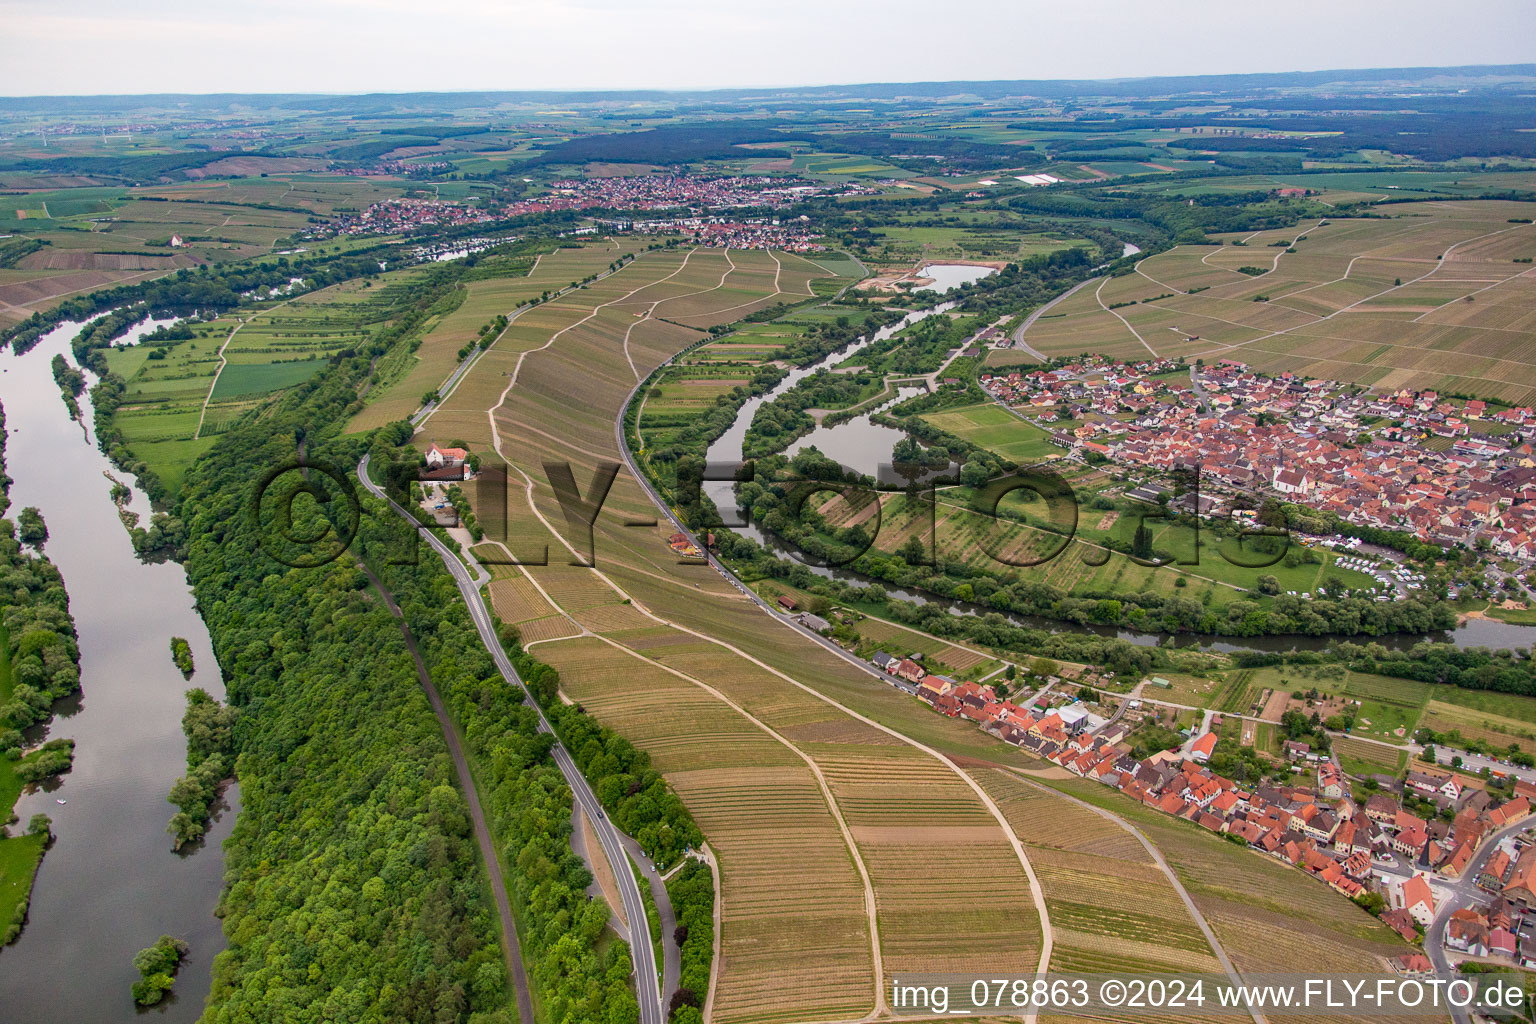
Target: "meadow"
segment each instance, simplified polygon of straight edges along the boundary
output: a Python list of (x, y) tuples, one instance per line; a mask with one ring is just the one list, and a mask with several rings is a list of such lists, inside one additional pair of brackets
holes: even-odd
[(191, 339), (116, 345), (105, 355), (110, 369), (125, 380), (125, 393), (113, 419), (138, 457), (144, 460), (174, 489), (193, 460), (244, 415), (259, 407), (273, 395), (318, 373), (333, 353), (365, 346), (371, 336), (398, 315), (397, 303), (420, 271), (407, 270), (381, 275), (377, 281), (354, 280), (287, 299), (271, 298), (208, 322), (191, 321)]

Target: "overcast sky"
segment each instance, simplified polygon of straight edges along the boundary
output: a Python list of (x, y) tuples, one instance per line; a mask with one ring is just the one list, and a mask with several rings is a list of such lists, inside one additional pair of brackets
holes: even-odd
[(270, 0), (239, 4), (218, 0), (0, 0), (0, 95), (172, 92), (330, 92), (748, 87), (960, 79), (1077, 78), (1374, 67), (1536, 62), (1536, 4), (1529, 0), (1403, 0), (1366, 4), (1343, 0), (1290, 0), (1261, 4), (1240, 0), (862, 0), (393, 0)]

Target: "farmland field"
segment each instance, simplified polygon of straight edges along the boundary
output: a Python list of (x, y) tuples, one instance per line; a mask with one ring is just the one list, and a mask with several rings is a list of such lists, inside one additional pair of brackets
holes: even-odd
[[(560, 670), (562, 691), (646, 750), (696, 815), (720, 861), (724, 909), (721, 970), (713, 1015), (720, 1020), (786, 1020), (861, 1015), (876, 1005), (875, 950), (885, 973), (935, 968), (956, 948), (992, 970), (1033, 970), (1041, 948), (1027, 880), (1003, 826), (966, 779), (936, 756), (820, 697), (808, 682), (831, 667), (814, 656), (788, 658), (781, 642), (770, 658), (737, 645), (735, 620), (762, 638), (758, 615), (697, 567), (676, 566), (659, 529), (615, 530), (605, 514), (596, 536), (602, 572), (560, 564), (563, 540), (542, 523), (563, 521), (548, 493), (538, 459), (569, 458), (582, 480), (594, 459), (614, 450), (611, 420), (637, 376), (696, 335), (659, 318), (730, 318), (759, 307), (775, 287), (809, 290), (761, 254), (674, 251), (647, 254), (614, 275), (538, 308), (517, 323), (527, 333), (515, 358), (492, 346), (426, 427), (489, 448), (487, 408), (517, 472), (529, 467), (535, 506), (513, 492), (514, 524), (523, 544), (540, 532), (551, 547), (551, 564), (498, 571), (491, 593), (499, 611), (515, 619), (538, 657)], [(958, 855), (981, 866), (1012, 894), (982, 905), (949, 887), (934, 887), (916, 864), (943, 864)], [(621, 474), (605, 506), (624, 515), (649, 508), (631, 479)], [(731, 636), (731, 644), (714, 643), (673, 617), (704, 600), (712, 604), (710, 636)], [(769, 986), (787, 970), (802, 979), (792, 999), (768, 1000)], [(931, 715), (904, 702), (902, 714), (932, 729)], [(517, 374), (513, 388), (494, 378), (508, 370)], [(579, 386), (582, 400), (559, 397)]]
[[(1536, 230), (1519, 220), (1531, 217), (1528, 202), (1454, 202), (1420, 203), (1381, 219), (1326, 218), (1292, 229), (1227, 236), (1221, 246), (1179, 246), (1141, 261), (1135, 274), (1107, 280), (1081, 292), (1030, 327), (1024, 340), (1048, 356), (1094, 352), (1121, 358), (1158, 356), (1238, 360), (1267, 373), (1287, 372), (1389, 388), (1428, 389), (1473, 394), (1517, 405), (1536, 402), (1536, 362), (1523, 335), (1536, 321), (1536, 277), (1522, 260), (1536, 255)], [(1257, 268), (1259, 277), (1237, 271), (1243, 265)], [(1276, 239), (1293, 243), (1290, 248), (1271, 246)]]

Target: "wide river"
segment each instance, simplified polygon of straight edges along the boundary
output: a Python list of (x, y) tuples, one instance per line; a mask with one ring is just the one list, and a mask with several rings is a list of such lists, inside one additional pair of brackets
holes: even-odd
[[(39, 811), (51, 816), (56, 837), (37, 874), (27, 924), (16, 943), (0, 950), (0, 1019), (15, 1021), (132, 1022), (140, 1018), (130, 995), (133, 955), (165, 932), (187, 940), (192, 948), (170, 998), (150, 1012), (158, 1022), (191, 1022), (200, 1015), (210, 986), (210, 965), (225, 942), (214, 912), (222, 880), (222, 842), (233, 826), (234, 812), (224, 809), (204, 846), (174, 854), (165, 827), (175, 808), (165, 800), (170, 786), (185, 770), (185, 742), (180, 726), (186, 691), (195, 685), (223, 697), (221, 674), (182, 567), (176, 563), (144, 564), (137, 558), (112, 502), (105, 470), (129, 484), (132, 478), (113, 469), (80, 425), (70, 419), (51, 374), (51, 356), (60, 352), (73, 362), (68, 345), (81, 325), (66, 322), (23, 356), (0, 354), (0, 401), (5, 411), (7, 472), (13, 477), (11, 516), (27, 505), (40, 507), (50, 532), (45, 550), (63, 574), (81, 645), (82, 694), (58, 705), (48, 735), (76, 740), (74, 768), (46, 790), (23, 795), (16, 808), (22, 823)], [(169, 646), (172, 635), (189, 640), (197, 669), (190, 682), (172, 664)], [(148, 524), (150, 500), (135, 487), (129, 506)], [(79, 401), (89, 425), (93, 414), (86, 395)], [(233, 786), (225, 798), (237, 805)]]

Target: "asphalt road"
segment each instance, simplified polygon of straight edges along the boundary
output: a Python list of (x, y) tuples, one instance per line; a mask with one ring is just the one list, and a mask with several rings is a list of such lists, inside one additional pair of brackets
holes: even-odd
[(1011, 336), (1015, 345), (1043, 363), (1048, 362), (1048, 358), (1023, 341), (1023, 335), (1040, 316), (1091, 282), (1095, 278), (1090, 278), (1081, 282), (1047, 302), (1028, 315)]
[[(581, 808), (588, 817), (614, 873), (627, 920), (638, 923), (634, 930), (643, 940), (630, 943), (641, 1024), (664, 1024), (665, 1016), (654, 953), (645, 924), (647, 917), (643, 899), (616, 829), (606, 817), (594, 793), (562, 744), (557, 739), (550, 753)], [(367, 472), (369, 457), (364, 455), (357, 468), (358, 479), (371, 494), (388, 502), (393, 509), (417, 529), (420, 536), (435, 550), (453, 576), (483, 642), (504, 678), (524, 691), (524, 702), (533, 707), (539, 719), (539, 732), (554, 734), (546, 718), (531, 697), (497, 638), (492, 618), (482, 599), (477, 582), (460, 558), (372, 481)]]
[[(1533, 826), (1530, 820), (1521, 820), (1486, 837), (1459, 880), (1440, 886), (1451, 890), (1451, 897), (1440, 900), (1435, 917), (1425, 932), (1423, 948), (1437, 974), (1449, 976), (1452, 972), (1444, 944), (1446, 930), (1453, 912), (1475, 902), (1486, 901), (1486, 894), (1476, 886), (1476, 879), (1502, 840)], [(1453, 1008), (1451, 1013), (1456, 1024), (1471, 1024), (1471, 1017), (1466, 1011)]]

